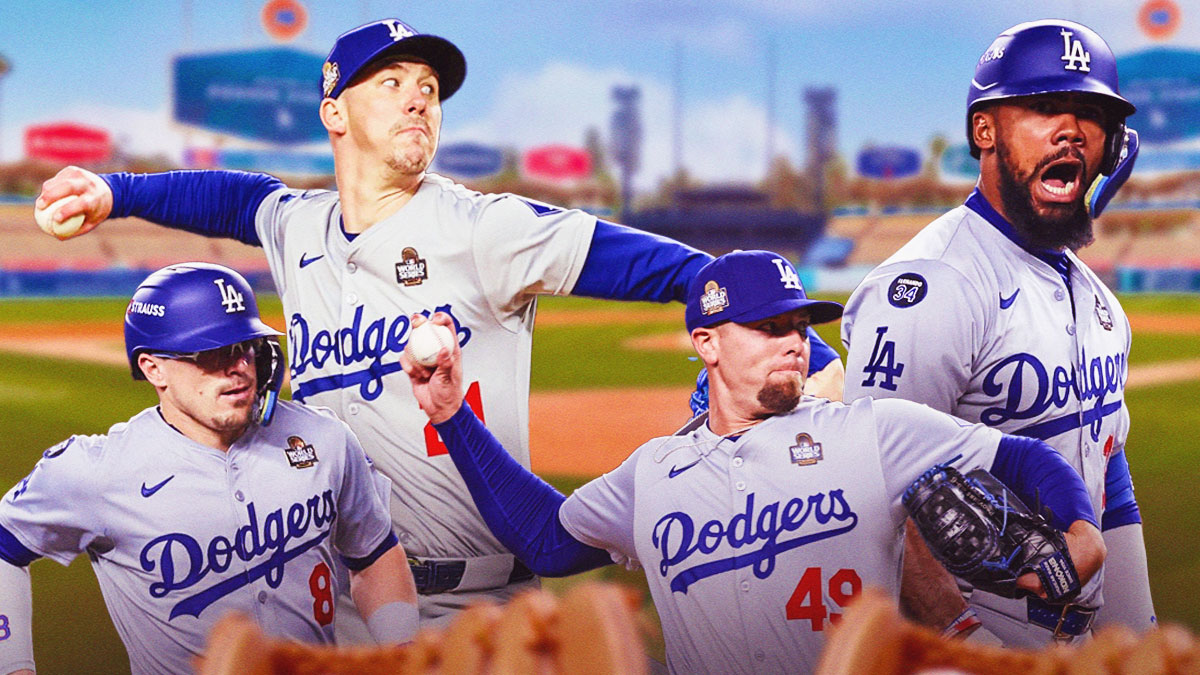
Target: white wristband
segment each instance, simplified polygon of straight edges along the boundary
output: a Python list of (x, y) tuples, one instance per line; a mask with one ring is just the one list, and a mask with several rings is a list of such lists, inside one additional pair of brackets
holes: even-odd
[(395, 601), (378, 607), (366, 621), (368, 630), (373, 639), (380, 644), (386, 644), (410, 642), (418, 631), (419, 618), (417, 604)]

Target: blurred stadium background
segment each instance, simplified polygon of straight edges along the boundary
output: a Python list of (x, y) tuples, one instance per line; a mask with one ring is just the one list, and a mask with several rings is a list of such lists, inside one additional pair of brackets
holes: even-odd
[[(208, 259), (238, 268), (268, 297), (273, 291), (261, 251), (243, 244), (169, 230), (133, 219), (109, 224), (84, 237), (60, 243), (34, 227), (31, 204), (42, 182), (70, 162), (98, 171), (155, 171), (200, 167), (270, 171), (294, 187), (332, 187), (332, 162), (315, 116), (315, 81), (324, 55), (301, 43), (307, 26), (332, 23), (339, 9), (316, 0), (242, 0), (235, 9), (246, 17), (249, 46), (219, 51), (189, 34), (157, 55), (169, 74), (171, 129), (186, 141), (179, 151), (143, 152), (100, 117), (61, 118), (50, 105), (44, 119), (13, 121), (0, 97), (0, 138), (20, 137), (20, 151), (8, 142), (0, 159), (0, 426), (9, 447), (0, 460), (0, 484), (11, 485), (27, 472), (43, 449), (73, 433), (99, 433), (154, 401), (151, 390), (131, 382), (122, 361), (120, 322), (126, 296), (149, 271), (173, 262)], [(583, 125), (572, 143), (556, 137), (522, 145), (445, 133), (434, 169), (482, 191), (510, 191), (674, 237), (716, 254), (735, 248), (773, 248), (794, 257), (810, 292), (842, 301), (864, 275), (939, 214), (966, 198), (977, 170), (960, 137), (929, 127), (927, 143), (882, 139), (855, 143), (865, 114), (834, 73), (800, 83), (785, 79), (787, 57), (764, 40), (762, 116), (731, 122), (730, 134), (758, 135), (759, 168), (738, 181), (717, 180), (686, 151), (690, 130), (681, 105), (648, 104), (646, 86), (634, 82), (596, 84), (606, 123)], [(1193, 436), (1200, 423), (1196, 378), (1200, 378), (1200, 61), (1197, 2), (1100, 3), (1106, 23), (1126, 23), (1141, 36), (1118, 54), (1123, 92), (1140, 107), (1130, 124), (1142, 132), (1143, 152), (1131, 181), (1096, 225), (1097, 241), (1079, 254), (1117, 290), (1135, 326), (1129, 406), (1134, 418), (1129, 451), (1146, 526), (1152, 581), (1161, 619), (1200, 629), (1193, 587), (1200, 570), (1200, 506), (1192, 486), (1200, 466)], [(630, 450), (645, 438), (629, 419), (616, 421), (596, 401), (639, 401), (633, 412), (659, 411), (646, 429), (668, 432), (686, 417), (686, 397), (697, 368), (679, 339), (680, 307), (623, 306), (573, 299), (542, 301), (534, 357), (534, 466), (567, 491), (604, 468), (604, 461), (561, 461), (560, 444), (593, 445), (601, 433)], [(36, 642), (41, 672), (127, 672), (126, 661), (85, 559), (65, 570), (45, 562), (35, 565)], [(0, 95), (7, 94), (24, 58), (9, 28), (0, 30)], [(673, 46), (669, 95), (680, 97), (689, 60), (685, 39)], [(182, 0), (169, 4), (184, 32), (204, 10)], [(1023, 15), (1011, 9), (981, 34), (1044, 14), (1032, 4)], [(364, 2), (353, 8), (365, 19), (398, 11)], [(593, 574), (640, 584), (640, 575), (607, 569)], [(277, 300), (264, 301), (273, 326), (285, 325)], [(437, 10), (426, 9), (418, 27), (437, 32)], [(1060, 14), (1095, 25), (1077, 3)], [(785, 123), (796, 143), (774, 145)], [(483, 58), (480, 48), (465, 49), (472, 67)], [(836, 325), (822, 330), (830, 344), (839, 344)], [(606, 429), (563, 423), (563, 414)], [(990, 37), (969, 48), (977, 55)], [(667, 119), (650, 118), (669, 107)]]

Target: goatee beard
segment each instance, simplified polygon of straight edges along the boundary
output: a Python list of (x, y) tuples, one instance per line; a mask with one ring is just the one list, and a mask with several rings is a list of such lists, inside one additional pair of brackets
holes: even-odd
[(1028, 176), (1020, 176), (1003, 142), (997, 142), (999, 165), (999, 189), (1005, 214), (1008, 220), (1030, 248), (1060, 250), (1065, 247), (1075, 251), (1088, 245), (1094, 241), (1091, 217), (1086, 206), (1086, 191), (1081, 190), (1078, 198), (1069, 204), (1049, 206), (1050, 215), (1040, 215), (1035, 209), (1030, 185), (1048, 164), (1071, 154), (1084, 163), (1080, 176), (1088, 175), (1086, 161), (1076, 149), (1065, 147), (1053, 155), (1043, 158)]
[(802, 387), (801, 378), (798, 376), (794, 378), (788, 378), (781, 382), (767, 382), (757, 394), (757, 402), (767, 411), (767, 416), (789, 412), (797, 407), (802, 395)]

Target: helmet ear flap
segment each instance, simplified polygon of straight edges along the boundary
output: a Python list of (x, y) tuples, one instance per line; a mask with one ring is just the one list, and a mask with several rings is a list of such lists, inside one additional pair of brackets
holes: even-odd
[(1107, 134), (1105, 146), (1105, 151), (1100, 168), (1100, 173), (1107, 176), (1111, 176), (1115, 169), (1119, 160), (1125, 142), (1126, 130), (1126, 126), (1124, 122), (1119, 122), (1110, 128)]
[(278, 397), (279, 392), (282, 386), (286, 370), (283, 351), (277, 339), (268, 337), (263, 339), (268, 348), (256, 357), (256, 370), (258, 381), (258, 393), (259, 399), (258, 420), (261, 425), (266, 426), (270, 424)]

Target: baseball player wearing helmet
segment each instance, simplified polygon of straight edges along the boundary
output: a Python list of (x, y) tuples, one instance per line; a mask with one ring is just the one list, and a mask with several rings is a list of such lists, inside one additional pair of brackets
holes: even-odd
[[(899, 591), (904, 515), (901, 499), (909, 485), (931, 466), (956, 461), (964, 471), (985, 466), (1031, 503), (1035, 494), (1057, 514), (1055, 527), (1066, 529), (1069, 551), (1082, 580), (1103, 563), (1103, 543), (1083, 481), (1057, 453), (1040, 441), (1009, 436), (906, 401), (862, 399), (851, 405), (801, 395), (809, 352), (807, 327), (839, 318), (841, 305), (806, 298), (794, 268), (784, 257), (764, 250), (726, 254), (702, 268), (690, 284), (685, 315), (692, 342), (710, 374), (710, 409), (675, 434), (644, 443), (620, 467), (564, 497), (514, 461), (463, 401), (461, 349), (444, 349), (432, 369), (401, 357), (418, 401), (445, 441), (492, 532), (536, 571), (545, 575), (564, 575), (614, 562), (643, 566), (664, 631), (669, 669), (679, 673), (811, 673), (828, 630), (864, 585), (880, 586), (895, 596)], [(449, 326), (452, 318), (439, 312), (431, 320)], [(1026, 577), (1023, 588), (1038, 592), (1039, 583)]]
[[(100, 178), (70, 167), (45, 184), (40, 202), (74, 194), (82, 196), (59, 211), (61, 218), (86, 212), (85, 232), (105, 218), (131, 215), (215, 236), (229, 236), (264, 249), (288, 319), (290, 370), (294, 399), (330, 407), (355, 430), (378, 469), (393, 480), (392, 516), (401, 540), (411, 554), (424, 619), (446, 615), (485, 595), (501, 600), (527, 584), (533, 575), (499, 544), (482, 521), (435, 430), (415, 406), (397, 360), (409, 337), (411, 314), (449, 313), (464, 354), (470, 403), (523, 465), (528, 466), (528, 396), (531, 340), (538, 294), (570, 294), (627, 300), (682, 301), (688, 280), (711, 256), (668, 239), (609, 223), (579, 210), (565, 210), (509, 194), (481, 194), (426, 171), (437, 147), (443, 104), (461, 86), (467, 69), (461, 52), (444, 38), (419, 33), (399, 20), (389, 19), (358, 27), (337, 38), (322, 75), (320, 115), (330, 135), (340, 192), (291, 190), (271, 176), (238, 172), (178, 172), (148, 175), (112, 174)], [(841, 363), (829, 346), (814, 340), (814, 370), (840, 391)]]
[(1135, 107), (1119, 94), (1115, 58), (1101, 37), (1087, 27), (1069, 21), (1045, 20), (1016, 25), (1000, 34), (979, 59), (967, 100), (967, 137), (980, 166), (979, 183), (964, 205), (940, 217), (869, 274), (850, 297), (842, 324), (842, 338), (848, 349), (845, 398), (903, 398), (1011, 433), (1041, 439), (1056, 449), (1084, 479), (1102, 524), (1109, 557), (1103, 573), (1092, 580), (1074, 606), (1049, 606), (1036, 600), (1010, 600), (978, 591), (968, 597), (986, 628), (1010, 645), (1036, 646), (1054, 637), (1064, 641), (1088, 632), (1102, 603), (1098, 619), (1144, 629), (1155, 625), (1141, 525), (1125, 452), (1130, 417), (1123, 395), (1128, 369), (1130, 326), (1116, 297), (1073, 252), (1092, 241), (1092, 221), (1128, 176), (1137, 150), (1137, 134), (1123, 124)]
[(335, 596), (342, 590), (332, 569), (338, 559), (351, 570), (351, 593), (377, 639), (404, 642), (417, 631), (416, 591), (386, 510), (387, 480), (373, 471), (353, 432), (329, 412), (275, 399), (283, 369), (275, 331), (261, 321), (251, 286), (233, 270), (204, 262), (169, 266), (150, 275), (137, 289), (125, 313), (125, 344), (134, 377), (153, 384), (160, 402), (98, 436), (74, 436), (45, 451), (37, 465), (0, 503), (0, 673), (33, 669), (29, 564), (42, 556), (66, 565), (83, 552), (90, 558), (111, 616), (129, 654), (132, 673), (189, 673), (214, 623), (230, 610), (251, 616), (269, 634), (307, 642), (332, 643)]

